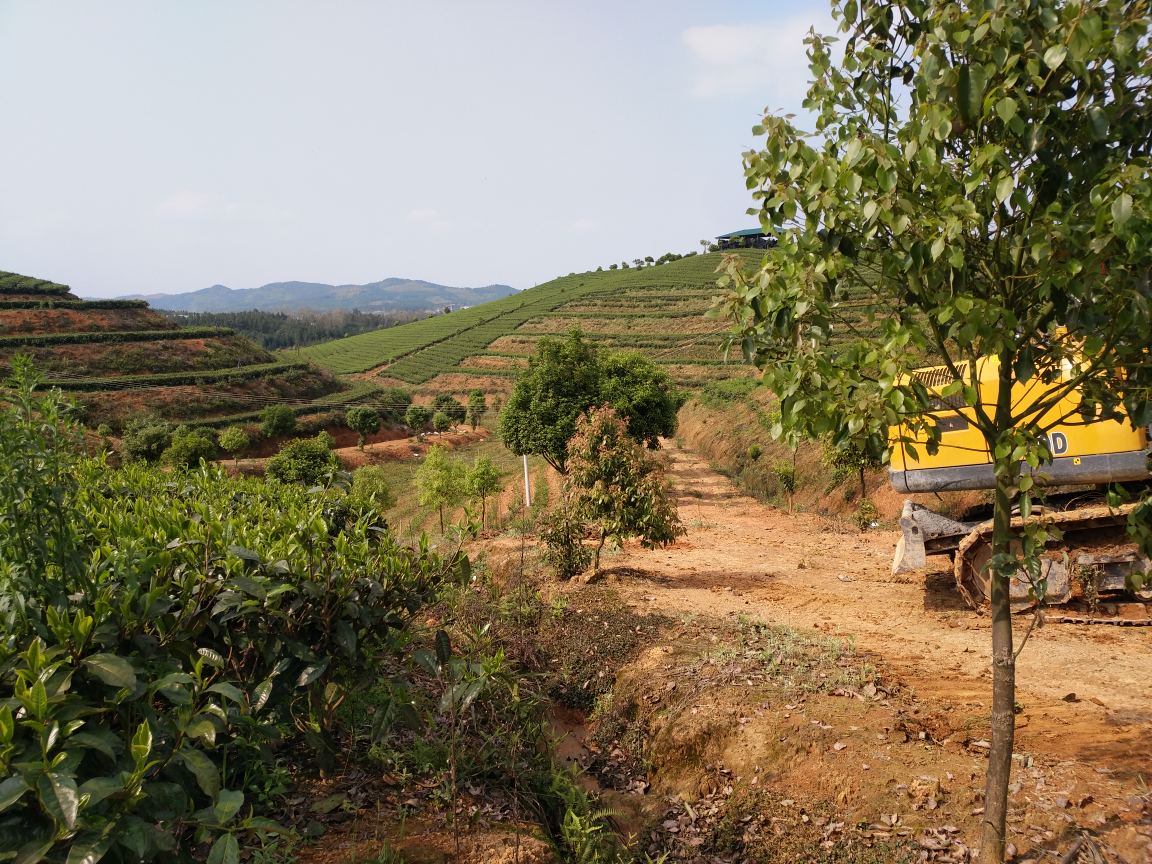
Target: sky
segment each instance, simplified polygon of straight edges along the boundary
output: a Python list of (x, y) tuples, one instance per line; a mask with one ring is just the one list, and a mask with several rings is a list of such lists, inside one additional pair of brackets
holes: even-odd
[(765, 108), (799, 113), (809, 77), (802, 39), (810, 27), (833, 34), (828, 2), (677, 2), (458, 2), (171, 0), (128, 2), (0, 0), (0, 269), (67, 283), (82, 297), (185, 292), (219, 284), (242, 289), (287, 280), (361, 284), (395, 276), (468, 287), (500, 283), (520, 288), (623, 260), (699, 249), (699, 240), (757, 224), (742, 176), (741, 153), (757, 143), (751, 132)]

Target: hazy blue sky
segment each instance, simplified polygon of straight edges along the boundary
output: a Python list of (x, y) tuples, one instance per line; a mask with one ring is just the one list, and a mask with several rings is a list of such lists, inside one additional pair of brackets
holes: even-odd
[(764, 106), (798, 110), (807, 78), (802, 37), (810, 26), (833, 32), (826, 2), (434, 2), (222, 2), (65, 2), (0, 1), (0, 268), (69, 283), (82, 296), (188, 291), (219, 283), (240, 289), (288, 279), (355, 284), (397, 275), (455, 285), (506, 283), (522, 289), (565, 273), (669, 251), (690, 252), (702, 238), (755, 224), (743, 185), (740, 153), (754, 142), (750, 130)]

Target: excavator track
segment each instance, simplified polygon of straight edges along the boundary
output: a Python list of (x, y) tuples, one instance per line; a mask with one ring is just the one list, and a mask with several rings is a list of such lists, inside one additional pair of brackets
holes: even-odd
[[(1049, 541), (1041, 558), (1042, 575), (1047, 581), (1044, 603), (1046, 621), (1054, 623), (1103, 624), (1122, 626), (1152, 626), (1152, 590), (1146, 587), (1139, 591), (1131, 591), (1128, 580), (1129, 573), (1152, 571), (1152, 561), (1140, 554), (1138, 546), (1129, 540), (1126, 529), (1128, 513), (1137, 505), (1132, 504), (1116, 508), (1098, 506), (1044, 513), (1038, 517), (1060, 529), (1062, 539)], [(954, 573), (959, 591), (971, 608), (981, 610), (989, 605), (989, 576), (982, 570), (991, 555), (992, 521), (976, 525), (959, 543), (954, 557)], [(1035, 608), (1036, 600), (1030, 594), (1031, 582), (1025, 571), (1018, 571), (1010, 586), (1011, 610), (1021, 614)], [(1024, 525), (1021, 518), (1012, 519), (1012, 527), (1018, 529)]]

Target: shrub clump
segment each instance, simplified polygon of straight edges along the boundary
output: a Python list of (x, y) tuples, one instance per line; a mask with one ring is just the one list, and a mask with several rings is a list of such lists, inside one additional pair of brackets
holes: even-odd
[(217, 446), (211, 437), (211, 433), (201, 429), (190, 430), (182, 426), (173, 432), (170, 445), (163, 453), (161, 457), (162, 464), (177, 468), (191, 469), (199, 467), (201, 461), (210, 462), (217, 457)]
[[(30, 363), (21, 361), (0, 419), (0, 570), (7, 600), (21, 613), (0, 616), (0, 800), (4, 806), (3, 849), (28, 861), (188, 861), (237, 862), (241, 849), (281, 829), (261, 812), (269, 789), (283, 773), (273, 748), (294, 738), (307, 745), (322, 773), (334, 770), (341, 700), (376, 679), (382, 664), (404, 661), (407, 624), (420, 608), (436, 600), (447, 566), (426, 549), (404, 548), (363, 520), (335, 519), (326, 495), (252, 478), (234, 479), (217, 470), (193, 472), (174, 484), (169, 474), (139, 461), (116, 471), (83, 456), (82, 438), (58, 392), (39, 395)], [(371, 735), (379, 741), (397, 712), (389, 709)], [(16, 484), (29, 492), (18, 499)]]
[(290, 434), (297, 430), (297, 421), (295, 413), (291, 407), (286, 405), (269, 405), (260, 413), (260, 432), (264, 437), (269, 438)]
[(331, 448), (331, 436), (321, 433), (327, 440), (320, 436), (310, 439), (299, 439), (285, 443), (278, 453), (269, 460), (265, 473), (269, 478), (285, 483), (302, 483), (310, 486), (319, 483), (329, 474), (336, 470), (338, 466), (335, 454)]

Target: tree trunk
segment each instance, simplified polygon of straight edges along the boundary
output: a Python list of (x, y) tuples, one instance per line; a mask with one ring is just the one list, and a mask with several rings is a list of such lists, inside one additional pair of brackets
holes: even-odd
[(443, 511), (443, 506), (442, 503), (439, 507), (439, 517), (440, 529), (442, 536), (444, 532)]
[[(998, 474), (994, 503), (993, 559), (1005, 562), (1000, 568), (991, 567), (990, 610), (992, 621), (993, 696), (991, 718), (991, 744), (986, 780), (981, 855), (981, 862), (1000, 864), (1004, 859), (1008, 786), (1011, 772), (1015, 719), (1015, 678), (1010, 600), (1010, 580), (1015, 573), (1010, 489), (1014, 482), (1017, 466), (1002, 464), (1003, 470)], [(996, 430), (1003, 431), (1011, 429), (1011, 355), (1000, 356), (1000, 377), (996, 413)]]
[(600, 554), (606, 539), (606, 534), (602, 528), (599, 542), (594, 552), (593, 573), (599, 573), (599, 566)]
[(861, 500), (863, 501), (866, 497), (865, 468), (862, 464), (859, 470), (859, 476), (861, 491)]

